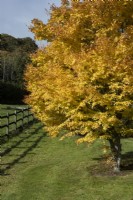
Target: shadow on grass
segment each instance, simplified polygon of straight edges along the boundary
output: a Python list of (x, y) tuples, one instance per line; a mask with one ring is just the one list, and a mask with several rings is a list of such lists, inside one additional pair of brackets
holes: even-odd
[[(21, 136), (23, 132), (26, 128), (26, 126), (25, 129), (21, 130), (21, 133), (20, 131), (18, 136), (18, 134), (16, 133), (9, 138), (10, 140), (14, 137), (16, 136), (17, 138), (19, 136), (19, 139), (16, 143), (5, 149), (4, 151), (0, 152), (0, 156), (2, 157), (11, 152), (11, 150), (18, 147), (21, 143), (27, 139), (28, 139), (34, 135), (32, 134), (36, 134), (36, 131), (39, 131), (39, 129), (40, 129), (44, 126), (42, 125), (36, 129), (37, 130), (28, 134), (28, 136), (22, 136), (24, 137)], [(33, 124), (34, 123), (30, 124), (31, 125), (27, 127), (28, 128), (30, 129), (30, 126), (32, 126)], [(30, 142), (32, 141), (28, 141), (26, 142)], [(7, 143), (5, 142), (1, 144)]]
[(129, 151), (131, 152), (128, 152), (122, 155), (121, 168), (120, 166), (121, 170), (120, 173), (115, 173), (113, 170), (113, 163), (111, 162), (107, 162), (107, 158), (103, 157), (95, 158), (92, 159), (98, 161), (98, 163), (94, 165), (87, 167), (87, 172), (88, 170), (90, 174), (94, 176), (117, 176), (115, 175), (122, 176), (127, 175), (129, 173), (133, 173), (133, 151)]
[(36, 119), (33, 120), (28, 123), (25, 123), (24, 126), (21, 126), (16, 129), (18, 130), (14, 130), (9, 133), (9, 135), (6, 134), (2, 136), (0, 136), (0, 145), (7, 143), (9, 139), (13, 138), (14, 137), (19, 135), (17, 134), (21, 134), (23, 130), (27, 130), (26, 129), (31, 127), (33, 124), (38, 122), (38, 120)]
[(127, 170), (133, 170), (133, 151), (129, 151), (131, 152), (126, 152), (126, 153), (122, 155), (122, 159), (121, 168), (122, 171)]
[(31, 145), (27, 147), (24, 147), (24, 151), (21, 153), (17, 155), (13, 155), (13, 160), (10, 162), (3, 164), (0, 165), (3, 166), (7, 166), (5, 167), (4, 168), (0, 170), (0, 174), (4, 176), (9, 174), (5, 173), (8, 172), (6, 171), (10, 169), (15, 165), (19, 163), (19, 164), (23, 163), (25, 163), (20, 160), (24, 158), (24, 156), (25, 158), (27, 154), (31, 153), (34, 148), (38, 148), (37, 147), (40, 142), (46, 135), (47, 134), (42, 133), (38, 138), (38, 136), (37, 132), (43, 127), (42, 125), (38, 127), (31, 132), (30, 133), (29, 135), (25, 137), (25, 136), (14, 144), (15, 145), (11, 145), (11, 147), (7, 148), (3, 153), (2, 151), (2, 156), (6, 155), (7, 154), (13, 150), (13, 149), (18, 148), (22, 148), (18, 146), (20, 145), (20, 144), (24, 142), (31, 137), (32, 138), (35, 133), (37, 137), (36, 137), (34, 141), (30, 141), (31, 143)]

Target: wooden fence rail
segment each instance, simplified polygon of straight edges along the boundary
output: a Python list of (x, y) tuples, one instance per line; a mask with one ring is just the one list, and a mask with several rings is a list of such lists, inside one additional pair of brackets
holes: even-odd
[[(30, 122), (34, 120), (34, 116), (33, 115), (30, 111), (30, 110), (29, 106), (28, 108), (15, 108), (15, 111), (14, 112), (9, 114), (8, 112), (7, 114), (2, 116), (0, 114), (0, 130), (4, 128), (6, 128), (6, 134), (8, 137), (11, 131), (10, 130), (11, 125), (14, 125), (14, 130), (12, 131), (17, 131), (17, 129), (21, 127), (23, 128), (26, 123), (28, 124)], [(1, 118), (2, 120), (5, 119), (5, 122), (1, 123)], [(21, 112), (21, 116), (20, 114)], [(18, 124), (19, 122), (19, 126)], [(28, 120), (25, 120), (26, 119)]]

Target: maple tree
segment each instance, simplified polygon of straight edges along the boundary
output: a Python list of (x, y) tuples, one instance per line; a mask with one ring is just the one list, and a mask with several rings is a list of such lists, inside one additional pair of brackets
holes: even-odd
[(90, 143), (99, 138), (105, 140), (109, 141), (110, 147), (115, 163), (114, 170), (120, 170), (121, 152), (121, 138), (133, 136), (133, 46), (133, 16), (132, 12), (133, 8), (133, 1), (119, 0), (94, 0), (96, 1), (86, 0), (82, 1), (62, 0), (60, 8), (52, 5), (50, 11), (50, 20), (45, 24), (41, 21), (37, 19), (33, 20), (30, 29), (34, 34), (36, 39), (41, 40), (48, 40), (48, 46), (38, 49), (37, 53), (31, 56), (32, 64), (28, 66), (25, 74), (25, 78), (27, 82), (27, 89), (32, 93), (26, 98), (26, 102), (30, 104), (37, 117), (45, 124), (50, 135), (54, 137), (64, 128), (62, 139), (67, 136), (72, 136), (77, 134), (81, 136), (76, 143), (86, 142)]

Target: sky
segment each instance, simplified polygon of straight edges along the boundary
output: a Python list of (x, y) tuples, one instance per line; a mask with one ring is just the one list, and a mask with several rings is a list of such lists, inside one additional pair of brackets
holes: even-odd
[(29, 31), (28, 27), (30, 26), (31, 22), (32, 19), (37, 18), (45, 22), (46, 23), (48, 19), (48, 16), (45, 10), (45, 9), (49, 10), (51, 4), (53, 3), (58, 6), (60, 5), (60, 0), (0, 0), (0, 34), (3, 33), (5, 33), (13, 36), (17, 38), (21, 38), (28, 37), (34, 38), (34, 35)]

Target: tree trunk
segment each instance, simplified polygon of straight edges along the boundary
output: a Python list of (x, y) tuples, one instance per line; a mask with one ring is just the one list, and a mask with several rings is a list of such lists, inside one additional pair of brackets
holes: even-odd
[(111, 139), (109, 139), (110, 147), (111, 147), (111, 151), (113, 155), (114, 163), (114, 172), (120, 172), (121, 157), (121, 147), (120, 138), (121, 137), (117, 136)]

